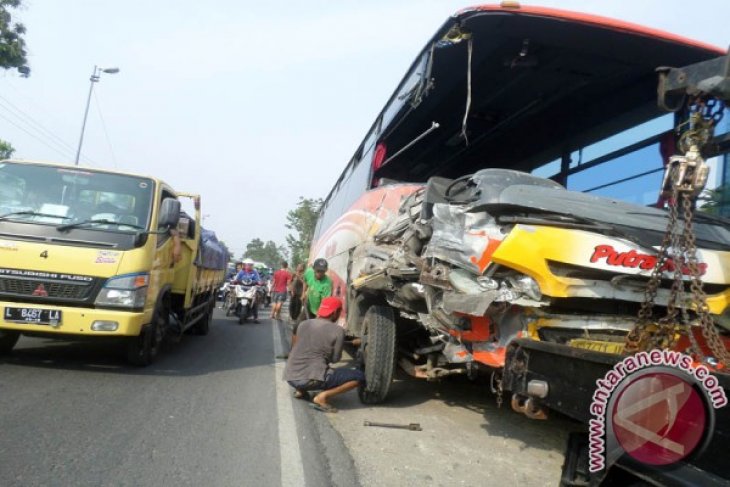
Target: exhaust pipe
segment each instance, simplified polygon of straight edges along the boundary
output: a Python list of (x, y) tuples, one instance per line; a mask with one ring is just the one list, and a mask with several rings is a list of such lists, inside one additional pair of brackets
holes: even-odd
[(548, 417), (546, 408), (540, 405), (536, 399), (531, 397), (526, 400), (524, 413), (528, 418), (538, 420), (547, 420)]
[(548, 417), (546, 408), (540, 405), (537, 400), (531, 397), (526, 398), (518, 394), (513, 394), (511, 401), (511, 407), (515, 412), (523, 414), (529, 418), (537, 420), (546, 420)]

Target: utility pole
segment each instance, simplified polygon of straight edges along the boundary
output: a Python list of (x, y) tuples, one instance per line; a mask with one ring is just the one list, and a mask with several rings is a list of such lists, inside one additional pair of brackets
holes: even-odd
[(98, 82), (102, 73), (115, 74), (119, 72), (119, 68), (100, 68), (95, 65), (90, 80), (90, 85), (82, 124), (80, 137), (77, 151), (75, 159), (75, 166), (79, 164), (80, 155), (84, 137), (85, 128), (87, 120), (94, 84)]

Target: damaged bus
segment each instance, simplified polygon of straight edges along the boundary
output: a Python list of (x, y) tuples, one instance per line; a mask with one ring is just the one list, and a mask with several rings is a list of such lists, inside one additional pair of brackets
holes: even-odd
[[(501, 401), (502, 373), (510, 343), (525, 340), (570, 346), (575, 351), (623, 352), (628, 334), (635, 328), (669, 219), (660, 190), (665, 167), (682, 142), (681, 129), (691, 115), (685, 108), (671, 114), (657, 105), (657, 67), (686, 66), (725, 54), (722, 49), (653, 29), (601, 17), (551, 9), (524, 7), (513, 2), (469, 8), (449, 18), (426, 44), (379, 115), (322, 206), (309, 259), (327, 258), (335, 291), (347, 304), (342, 324), (352, 336), (362, 338), (361, 352), (367, 379), (359, 394), (365, 403), (380, 403), (388, 395), (396, 365), (415, 377), (431, 380), (455, 374), (492, 373), (494, 389)], [(730, 232), (726, 219), (698, 215), (694, 222), (698, 260), (714, 337), (727, 347), (730, 325), (726, 315), (730, 296)], [(662, 315), (673, 298), (673, 275), (688, 285), (691, 274), (686, 262), (662, 259), (651, 309)], [(701, 332), (678, 340), (675, 349), (687, 348), (696, 338), (706, 350)], [(719, 183), (723, 158), (713, 158), (709, 177)], [(543, 414), (540, 406), (519, 404), (517, 409), (536, 418)], [(725, 110), (721, 105), (709, 116), (719, 120)]]

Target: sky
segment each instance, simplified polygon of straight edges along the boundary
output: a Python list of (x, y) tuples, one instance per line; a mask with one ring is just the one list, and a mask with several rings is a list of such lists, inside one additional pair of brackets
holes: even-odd
[[(0, 139), (11, 141), (19, 158), (73, 163), (93, 66), (119, 67), (119, 74), (104, 74), (95, 88), (82, 151), (82, 165), (127, 171), (162, 178), (178, 191), (201, 193), (206, 227), (213, 229), (238, 256), (253, 237), (284, 244), (286, 215), (300, 197), (325, 197), (416, 55), (449, 15), (471, 4), (466, 0), (301, 1), (183, 0), (24, 0), (24, 7), (14, 15), (26, 25), (31, 77), (22, 79), (15, 71), (0, 72)], [(522, 2), (608, 16), (654, 27), (724, 47), (730, 42), (726, 27), (730, 4), (727, 0), (707, 0), (696, 5), (682, 0), (563, 0)]]

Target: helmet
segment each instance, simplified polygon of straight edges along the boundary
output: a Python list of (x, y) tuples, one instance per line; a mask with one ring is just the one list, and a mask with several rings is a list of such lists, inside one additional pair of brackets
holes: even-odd
[(313, 265), (313, 269), (319, 271), (327, 271), (328, 269), (328, 262), (323, 258), (319, 258), (314, 261)]
[(243, 260), (242, 264), (247, 265), (253, 265), (254, 263), (254, 261), (252, 259), (248, 258)]

